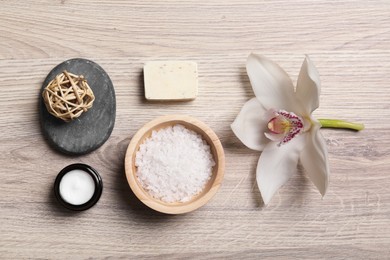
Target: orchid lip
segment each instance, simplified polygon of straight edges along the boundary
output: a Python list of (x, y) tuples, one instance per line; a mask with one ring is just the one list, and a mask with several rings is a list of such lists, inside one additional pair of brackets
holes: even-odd
[(288, 142), (293, 139), (293, 138), (304, 130), (304, 120), (292, 112), (288, 112), (283, 110), (279, 110), (277, 111), (270, 111), (275, 115), (268, 122), (267, 127), (270, 133), (266, 133), (267, 138), (273, 141), (279, 141), (279, 146)]
[(274, 117), (270, 120), (269, 121), (267, 125), (268, 129), (271, 133), (278, 134), (283, 134), (289, 130), (290, 126), (290, 124), (288, 120), (287, 121), (284, 117), (277, 115), (279, 116)]

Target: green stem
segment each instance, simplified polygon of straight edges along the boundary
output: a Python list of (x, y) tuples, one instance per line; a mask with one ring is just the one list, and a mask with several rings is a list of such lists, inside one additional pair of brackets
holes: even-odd
[(349, 129), (359, 131), (364, 129), (364, 124), (358, 123), (349, 122), (341, 120), (331, 119), (319, 119), (318, 121), (320, 122), (323, 128), (338, 128)]

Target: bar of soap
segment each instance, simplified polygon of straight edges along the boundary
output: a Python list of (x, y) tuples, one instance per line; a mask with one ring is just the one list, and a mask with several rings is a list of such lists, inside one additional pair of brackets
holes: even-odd
[(144, 67), (145, 98), (148, 100), (190, 100), (196, 98), (198, 90), (198, 78), (197, 63), (188, 61), (153, 61), (147, 63)]

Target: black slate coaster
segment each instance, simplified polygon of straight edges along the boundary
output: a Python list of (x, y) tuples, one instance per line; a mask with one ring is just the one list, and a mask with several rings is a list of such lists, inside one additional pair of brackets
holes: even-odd
[[(74, 155), (79, 155), (88, 153), (100, 147), (109, 137), (114, 127), (116, 112), (116, 104), (115, 91), (112, 83), (107, 73), (97, 64), (89, 60), (76, 58), (64, 62), (56, 66), (47, 76), (42, 86), (40, 93), (39, 109), (41, 125), (43, 133), (51, 145), (56, 149), (64, 153)], [(79, 118), (67, 123), (55, 117), (48, 112), (46, 108), (42, 97), (42, 93), (44, 89), (54, 77), (65, 70), (76, 75), (84, 75), (95, 96), (92, 108), (82, 114)]]

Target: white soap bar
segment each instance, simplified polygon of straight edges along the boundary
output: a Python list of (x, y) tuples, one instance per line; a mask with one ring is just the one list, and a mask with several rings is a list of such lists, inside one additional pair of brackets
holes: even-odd
[(145, 98), (148, 100), (190, 100), (196, 98), (198, 90), (198, 76), (197, 65), (195, 62), (183, 61), (153, 61), (147, 63), (144, 67)]

